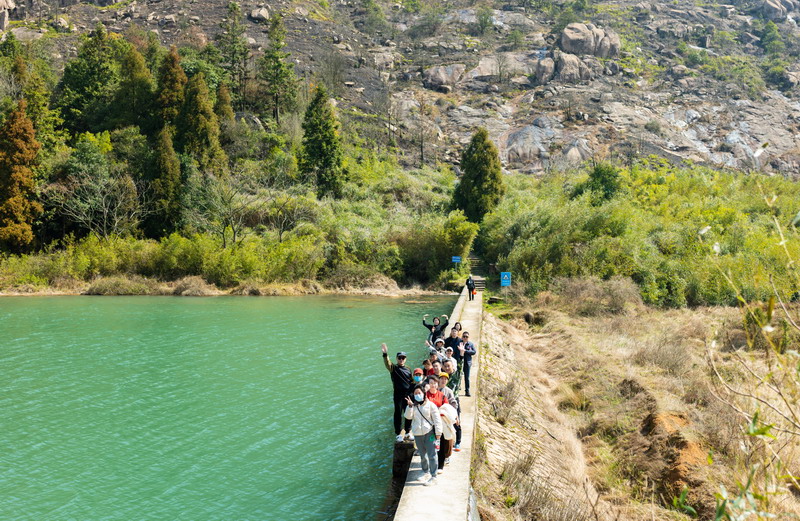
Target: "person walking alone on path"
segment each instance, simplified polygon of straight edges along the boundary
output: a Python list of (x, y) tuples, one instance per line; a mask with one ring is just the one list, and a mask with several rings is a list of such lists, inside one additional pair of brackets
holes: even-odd
[(475, 282), (472, 276), (472, 274), (471, 273), (466, 281), (466, 286), (468, 291), (469, 299), (470, 301), (474, 300)]
[(404, 438), (403, 433), (407, 435), (409, 440), (413, 440), (413, 434), (411, 434), (411, 421), (406, 419), (403, 426), (403, 411), (408, 399), (412, 392), (414, 384), (411, 370), (405, 365), (407, 357), (406, 352), (398, 352), (396, 356), (397, 362), (395, 365), (388, 359), (387, 346), (384, 342), (381, 346), (382, 354), (385, 366), (390, 373), (394, 391), (393, 399), (394, 403), (394, 426), (396, 437), (396, 442), (402, 442)]
[(461, 345), (461, 356), (463, 360), (463, 370), (465, 382), (465, 396), (470, 396), (470, 373), (472, 362), (472, 357), (477, 354), (476, 347), (469, 339), (469, 333), (465, 331), (462, 335), (463, 342)]
[(425, 397), (427, 384), (420, 384), (414, 387), (412, 398), (406, 398), (407, 407), (405, 413), (405, 418), (412, 420), (411, 430), (415, 437), (415, 443), (420, 456), (423, 475), (421, 479), (426, 487), (435, 484), (438, 467), (437, 451), (440, 447), (440, 440), (442, 433), (442, 422), (438, 407)]

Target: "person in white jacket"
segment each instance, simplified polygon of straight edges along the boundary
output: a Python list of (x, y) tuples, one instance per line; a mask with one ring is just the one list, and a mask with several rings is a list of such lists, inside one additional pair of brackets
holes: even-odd
[(442, 430), (442, 422), (438, 407), (426, 398), (426, 384), (420, 384), (414, 387), (412, 398), (407, 398), (408, 407), (405, 412), (405, 418), (412, 420), (411, 430), (415, 438), (415, 443), (420, 456), (423, 475), (421, 479), (426, 487), (435, 484), (438, 467), (437, 451), (439, 447)]

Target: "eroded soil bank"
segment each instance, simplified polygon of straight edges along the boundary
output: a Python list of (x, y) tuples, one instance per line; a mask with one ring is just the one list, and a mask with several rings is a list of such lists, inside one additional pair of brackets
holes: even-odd
[[(525, 310), (502, 311), (502, 320), (486, 312), (484, 326), (479, 433), (472, 479), (484, 521), (535, 519), (539, 521), (640, 520), (690, 520), (673, 502), (686, 489), (685, 504), (696, 510), (698, 519), (713, 519), (720, 485), (735, 490), (737, 480), (747, 480), (747, 464), (742, 447), (749, 442), (744, 435), (744, 420), (715, 396), (713, 377), (705, 358), (709, 345), (718, 346), (719, 363), (731, 374), (737, 374), (734, 356), (746, 347), (740, 310), (731, 308), (659, 311), (640, 307), (615, 314), (582, 315), (533, 304)], [(800, 511), (795, 494), (777, 495), (771, 509), (780, 519)]]

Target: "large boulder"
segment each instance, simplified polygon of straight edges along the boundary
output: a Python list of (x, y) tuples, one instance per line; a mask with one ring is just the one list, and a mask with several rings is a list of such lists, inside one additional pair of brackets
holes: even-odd
[(552, 79), (555, 73), (555, 61), (551, 58), (548, 57), (538, 60), (534, 69), (533, 74), (537, 85), (545, 85)]
[(562, 49), (566, 52), (571, 54), (582, 55), (588, 54), (603, 58), (612, 58), (618, 56), (620, 51), (621, 43), (619, 36), (612, 31), (602, 29), (591, 24), (575, 23), (570, 23), (563, 31), (560, 40)]
[(452, 87), (463, 77), (466, 67), (464, 64), (452, 64), (452, 65), (432, 67), (424, 71), (423, 78), (424, 85), (429, 88), (435, 89), (439, 89), (446, 86)]
[(253, 21), (258, 23), (262, 23), (267, 22), (270, 18), (270, 13), (266, 7), (262, 7), (260, 8), (256, 8), (251, 10), (249, 14), (249, 18)]
[(769, 20), (778, 21), (782, 21), (786, 19), (788, 14), (787, 10), (779, 0), (765, 0), (760, 9), (763, 16)]
[(7, 10), (0, 10), (0, 31), (4, 31), (8, 28), (9, 24), (9, 14)]
[(577, 83), (583, 81), (587, 81), (592, 79), (592, 74), (590, 69), (574, 54), (562, 53), (559, 56), (556, 68), (556, 78), (560, 81), (566, 83)]
[(541, 159), (547, 156), (550, 145), (557, 136), (557, 132), (553, 128), (552, 122), (547, 121), (542, 118), (537, 118), (533, 125), (526, 126), (509, 134), (506, 143), (505, 152), (506, 158), (509, 163), (521, 165), (527, 164)]
[(377, 52), (372, 55), (373, 59), (376, 69), (381, 70), (386, 70), (393, 69), (395, 65), (395, 58), (393, 52)]

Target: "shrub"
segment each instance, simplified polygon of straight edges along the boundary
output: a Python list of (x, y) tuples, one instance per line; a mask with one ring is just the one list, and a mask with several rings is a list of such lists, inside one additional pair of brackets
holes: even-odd
[(683, 375), (687, 370), (691, 362), (691, 355), (681, 341), (674, 336), (664, 332), (660, 336), (641, 347), (633, 356), (634, 363), (641, 365), (653, 365), (662, 368), (670, 374), (677, 376)]
[(89, 295), (155, 295), (162, 294), (162, 290), (160, 286), (156, 281), (138, 276), (129, 277), (113, 276), (111, 277), (101, 277), (92, 282), (92, 283), (85, 293)]
[[(618, 277), (631, 279), (636, 285), (644, 303), (664, 307), (737, 304), (737, 296), (726, 279), (729, 273), (747, 299), (766, 300), (771, 292), (770, 275), (786, 300), (795, 290), (772, 225), (773, 215), (796, 215), (800, 186), (781, 178), (714, 171), (700, 167), (678, 168), (654, 158), (628, 168), (619, 168), (610, 189), (604, 189), (605, 182), (587, 180), (574, 187), (568, 178), (553, 176), (539, 180), (516, 178), (507, 180), (511, 185), (508, 194), (498, 207), (484, 218), (478, 244), (487, 263), (495, 263), (500, 271), (514, 271), (517, 283), (530, 295), (557, 288), (555, 282), (565, 278), (595, 278), (595, 284)], [(584, 304), (581, 313), (599, 313), (608, 305), (598, 293)], [(800, 239), (790, 234), (784, 245), (792, 252), (800, 252)], [(761, 192), (779, 194), (773, 211), (763, 202)], [(601, 198), (590, 194), (616, 193), (624, 192), (626, 197)], [(601, 186), (587, 192), (587, 186)], [(603, 174), (598, 180), (610, 179)]]

